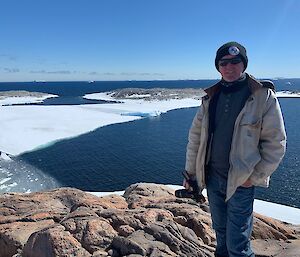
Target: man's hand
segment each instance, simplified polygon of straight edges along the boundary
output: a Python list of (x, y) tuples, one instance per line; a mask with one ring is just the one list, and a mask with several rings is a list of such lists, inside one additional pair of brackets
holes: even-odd
[(248, 179), (240, 186), (245, 187), (249, 187), (253, 186), (253, 185), (250, 179)]
[(185, 178), (183, 180), (183, 186), (187, 191), (191, 192), (193, 189)]

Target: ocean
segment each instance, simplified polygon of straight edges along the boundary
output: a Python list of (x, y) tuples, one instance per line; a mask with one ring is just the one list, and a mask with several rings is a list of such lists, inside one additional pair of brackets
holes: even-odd
[[(88, 191), (114, 191), (123, 190), (132, 183), (141, 182), (149, 182), (167, 184), (181, 184), (184, 165), (188, 131), (197, 108), (187, 108), (170, 111), (157, 117), (152, 117), (125, 123), (115, 124), (99, 128), (92, 132), (84, 134), (75, 138), (62, 140), (37, 150), (25, 153), (14, 158), (14, 162), (8, 163), (0, 161), (0, 174), (3, 168), (11, 174), (10, 187), (5, 187), (0, 182), (0, 191), (34, 191), (48, 189), (60, 186), (69, 186)], [(300, 163), (299, 159), (300, 139), (298, 132), (300, 125), (300, 120), (294, 117), (299, 117), (300, 103), (300, 98), (281, 98), (280, 100), (288, 137), (287, 152), (282, 162), (271, 178), (271, 183), (269, 189), (257, 188), (256, 193), (256, 198), (300, 208)], [(83, 94), (108, 91), (118, 88), (138, 87), (143, 88), (153, 88), (157, 87), (170, 88), (204, 88), (214, 83), (213, 79), (194, 81), (130, 81), (98, 82), (92, 83), (82, 82), (0, 83), (0, 91), (15, 90), (25, 90), (35, 92), (44, 92), (58, 95), (60, 97), (46, 100), (43, 105), (57, 105), (102, 103), (104, 101), (88, 100), (82, 98)], [(280, 79), (274, 81), (277, 90), (300, 91), (300, 79)]]

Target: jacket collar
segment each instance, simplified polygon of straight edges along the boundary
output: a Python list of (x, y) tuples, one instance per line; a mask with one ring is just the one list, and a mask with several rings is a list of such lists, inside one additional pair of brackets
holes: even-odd
[[(253, 77), (253, 76), (246, 73), (246, 75), (248, 79), (248, 85), (250, 90), (252, 94), (257, 90), (263, 87), (263, 84), (261, 83)], [(221, 83), (221, 81), (220, 81), (215, 84), (211, 86), (208, 88), (204, 89), (204, 90), (207, 95), (204, 97), (209, 98), (210, 98), (216, 94), (220, 89)]]

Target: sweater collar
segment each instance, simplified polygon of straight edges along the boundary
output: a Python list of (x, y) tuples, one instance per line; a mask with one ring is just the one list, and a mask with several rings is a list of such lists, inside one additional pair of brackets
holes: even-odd
[(248, 77), (244, 72), (241, 77), (237, 80), (232, 82), (228, 82), (222, 79), (220, 82), (220, 86), (221, 92), (223, 92), (225, 94), (233, 93), (238, 91), (242, 89), (247, 83)]
[[(251, 93), (253, 93), (258, 89), (263, 87), (263, 85), (252, 76), (246, 73), (245, 74), (248, 78), (248, 83), (247, 83), (250, 89)], [(205, 89), (204, 90), (207, 95), (206, 97), (209, 98), (213, 96), (216, 93), (220, 91), (221, 83), (222, 80), (218, 82), (210, 87), (209, 87)]]

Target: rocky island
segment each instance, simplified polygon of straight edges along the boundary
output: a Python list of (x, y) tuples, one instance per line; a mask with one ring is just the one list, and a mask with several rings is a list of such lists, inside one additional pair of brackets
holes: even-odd
[[(133, 100), (143, 100), (147, 102), (153, 101), (176, 100), (187, 99), (200, 100), (206, 94), (203, 88), (180, 88), (176, 89), (162, 88), (151, 88), (147, 89), (143, 88), (120, 88), (109, 92), (88, 94), (83, 97), (87, 99), (108, 100), (112, 101)], [(300, 97), (300, 93), (297, 91), (278, 91), (276, 93), (277, 97), (284, 98), (296, 98)]]
[[(111, 195), (100, 197), (72, 188), (61, 188), (50, 191), (27, 194), (15, 193), (7, 193), (0, 196), (0, 257), (29, 257), (80, 256), (84, 257), (93, 256), (108, 256), (112, 257), (125, 256), (131, 257), (148, 256), (154, 257), (181, 256), (197, 257), (203, 256), (212, 257), (216, 243), (207, 203), (199, 205), (191, 199), (176, 198), (172, 189), (163, 185), (144, 183), (138, 183), (127, 188), (123, 196)], [(285, 223), (255, 213), (252, 244), (257, 257), (293, 257), (300, 256), (300, 227)]]
[(5, 91), (1, 92), (0, 90), (0, 100), (10, 97), (42, 97), (49, 94), (45, 93), (37, 92), (32, 92), (20, 90), (12, 90), (10, 91)]
[(51, 94), (46, 93), (36, 92), (32, 92), (21, 90), (12, 90), (10, 91), (0, 91), (0, 106), (13, 105), (18, 104), (22, 104), (39, 103), (48, 98), (57, 97), (59, 96)]
[(192, 98), (190, 99), (200, 100), (202, 96), (206, 95), (205, 94), (203, 89), (201, 88), (196, 89), (192, 88), (180, 88), (176, 89), (160, 88), (152, 88), (148, 89), (142, 88), (124, 88), (122, 89), (117, 89), (113, 91), (108, 93), (112, 98), (119, 99), (129, 99), (133, 100), (142, 99), (147, 101), (151, 101), (155, 100), (160, 101), (164, 100), (181, 99)]

